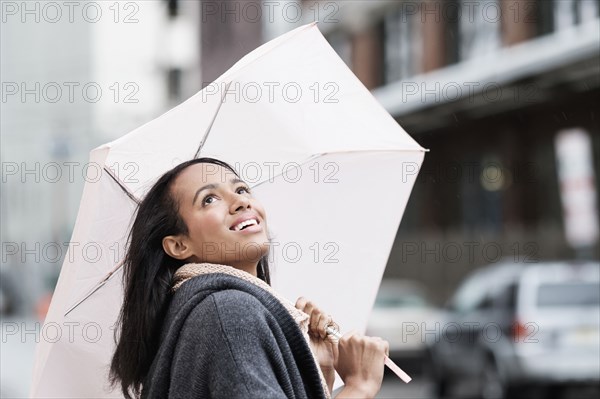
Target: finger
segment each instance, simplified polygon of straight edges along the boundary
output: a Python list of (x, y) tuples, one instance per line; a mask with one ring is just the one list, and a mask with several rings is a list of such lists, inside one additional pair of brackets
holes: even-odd
[(329, 325), (333, 324), (333, 320), (331, 316), (332, 315), (322, 315), (324, 316), (320, 319), (319, 326), (319, 331), (321, 334), (321, 339), (325, 339), (328, 333), (327, 332), (326, 327)]
[(323, 316), (323, 313), (317, 308), (313, 308), (311, 313), (310, 326), (311, 331), (316, 335), (314, 336), (321, 336), (319, 329), (319, 327), (320, 321)]
[(388, 355), (389, 353), (389, 347), (386, 343), (386, 341), (383, 341), (380, 345), (380, 347), (385, 355), (389, 357)]
[(319, 334), (322, 339), (325, 339), (327, 335), (326, 327), (328, 323), (329, 323), (331, 319), (329, 315), (323, 313), (320, 318), (319, 320), (318, 327)]
[(302, 311), (304, 311), (305, 305), (306, 307), (307, 299), (304, 297), (302, 296), (298, 298), (295, 305), (296, 308)]
[(327, 334), (325, 330), (325, 325), (327, 324), (328, 320), (328, 316), (325, 314), (321, 312), (319, 315), (316, 328), (317, 328), (317, 332), (320, 338), (323, 339), (325, 338)]
[(342, 336), (341, 340), (347, 341), (356, 334), (357, 334), (357, 330), (350, 330)]
[(316, 333), (314, 325), (315, 321), (314, 319), (315, 317), (314, 310), (313, 312), (314, 304), (310, 301), (306, 301), (306, 302), (302, 311), (309, 316), (308, 326), (308, 330), (309, 334), (317, 336), (319, 335)]
[(312, 310), (313, 312), (314, 304), (310, 301), (306, 301), (303, 311), (310, 316), (311, 316)]
[(338, 341), (336, 340), (337, 341), (332, 341), (332, 349), (334, 360), (334, 367), (337, 371), (338, 367), (339, 352)]
[(387, 341), (383, 341), (383, 340), (376, 343), (375, 343), (377, 350), (383, 352), (383, 354), (389, 357), (390, 349), (390, 347)]
[(315, 332), (314, 322), (315, 322), (314, 318), (315, 316), (313, 310), (314, 306), (312, 302), (311, 301), (307, 301), (303, 311), (305, 313), (309, 316), (308, 326), (309, 330), (310, 333), (315, 335), (315, 336), (319, 335)]
[(380, 337), (371, 337), (373, 343), (374, 342), (378, 347), (383, 348), (385, 347), (385, 342), (387, 342)]

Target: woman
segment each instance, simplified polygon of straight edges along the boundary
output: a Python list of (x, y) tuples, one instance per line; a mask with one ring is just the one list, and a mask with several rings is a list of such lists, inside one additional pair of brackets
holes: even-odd
[(325, 328), (333, 320), (313, 303), (302, 297), (293, 305), (270, 288), (269, 268), (267, 263), (269, 243), (265, 210), (229, 164), (212, 158), (200, 158), (180, 164), (163, 175), (149, 191), (139, 206), (131, 231), (124, 267), (124, 300), (118, 323), (118, 343), (111, 363), (110, 377), (113, 385), (119, 383), (126, 398), (197, 398), (212, 397), (235, 398), (329, 398), (336, 370), (346, 384), (337, 397), (373, 397), (379, 390), (383, 376), (384, 356), (389, 350), (388, 343), (380, 338), (362, 336), (351, 330), (336, 343), (326, 335)]

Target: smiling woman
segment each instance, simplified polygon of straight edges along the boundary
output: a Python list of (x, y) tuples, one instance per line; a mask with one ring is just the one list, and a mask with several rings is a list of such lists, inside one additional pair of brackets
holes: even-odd
[[(165, 252), (173, 258), (190, 262), (204, 262), (229, 265), (257, 276), (257, 263), (268, 254), (268, 244), (266, 216), (263, 207), (251, 193), (247, 185), (229, 168), (217, 164), (197, 163), (184, 169), (174, 180), (171, 192), (179, 206), (178, 210), (187, 227), (187, 231), (165, 236), (162, 242)], [(255, 224), (251, 227), (246, 227), (250, 224)]]
[(132, 227), (123, 268), (124, 300), (115, 332), (117, 346), (111, 363), (110, 380), (113, 385), (119, 384), (125, 397), (160, 398), (330, 398), (336, 370), (347, 385), (338, 397), (372, 397), (379, 389), (383, 375), (383, 361), (389, 345), (380, 338), (365, 337), (350, 331), (338, 341), (331, 340), (325, 331), (332, 318), (311, 302), (301, 298), (294, 304), (279, 295), (271, 288), (268, 262), (269, 242), (266, 213), (247, 185), (227, 163), (211, 158), (199, 158), (181, 164), (164, 174), (149, 191), (139, 206)]

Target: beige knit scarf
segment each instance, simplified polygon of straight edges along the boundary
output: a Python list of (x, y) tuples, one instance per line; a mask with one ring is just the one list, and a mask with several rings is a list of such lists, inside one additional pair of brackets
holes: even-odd
[[(273, 296), (286, 308), (291, 316), (298, 324), (310, 348), (316, 364), (318, 365), (318, 361), (312, 347), (308, 333), (309, 317), (306, 313), (296, 308), (294, 304), (286, 298), (278, 294), (272, 287), (262, 280), (245, 271), (230, 266), (210, 263), (189, 263), (180, 267), (175, 273), (172, 282), (172, 291), (174, 292), (186, 281), (196, 276), (213, 273), (222, 273), (237, 277), (256, 285), (270, 293)], [(320, 367), (317, 367), (320, 375), (323, 388), (327, 399), (331, 398), (325, 378)]]

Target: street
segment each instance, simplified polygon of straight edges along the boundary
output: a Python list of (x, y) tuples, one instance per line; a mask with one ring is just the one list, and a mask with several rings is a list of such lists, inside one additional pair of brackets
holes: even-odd
[(434, 398), (431, 389), (431, 384), (426, 380), (420, 377), (413, 379), (410, 383), (406, 384), (397, 377), (390, 375), (386, 375), (384, 378), (384, 382), (380, 391), (375, 398), (398, 399), (402, 399), (406, 398), (415, 399), (427, 399)]

